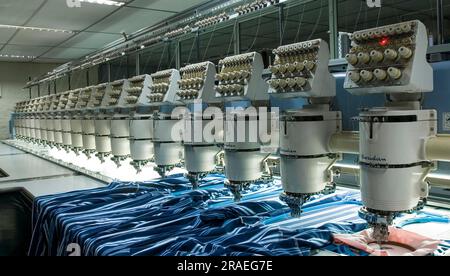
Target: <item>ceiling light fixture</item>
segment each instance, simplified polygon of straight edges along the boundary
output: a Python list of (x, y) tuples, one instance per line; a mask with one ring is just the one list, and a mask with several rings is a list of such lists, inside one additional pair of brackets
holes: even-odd
[(126, 4), (125, 2), (116, 1), (108, 0), (80, 0), (78, 1), (87, 3), (103, 5), (116, 6), (122, 6)]
[(1, 55), (0, 53), (0, 58), (8, 58), (25, 59), (34, 59), (37, 57), (35, 56), (16, 55), (2, 54)]
[(0, 24), (0, 28), (7, 29), (25, 30), (38, 31), (52, 32), (63, 33), (67, 33), (71, 34), (75, 32), (70, 30), (56, 29), (49, 28), (31, 27), (26, 26), (8, 25)]

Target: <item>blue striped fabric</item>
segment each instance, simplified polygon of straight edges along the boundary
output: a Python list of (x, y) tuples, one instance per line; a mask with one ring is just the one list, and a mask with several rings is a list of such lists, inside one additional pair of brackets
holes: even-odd
[[(212, 227), (207, 224), (190, 230), (177, 232), (176, 237), (171, 236), (164, 240), (162, 239), (146, 243), (127, 251), (117, 252), (123, 255), (227, 255), (235, 256), (246, 255), (309, 255), (311, 250), (323, 247), (331, 243), (333, 233), (352, 233), (366, 228), (366, 223), (358, 218), (356, 222), (347, 221), (346, 217), (339, 217), (338, 212), (342, 207), (347, 208), (352, 207), (355, 212), (352, 217), (354, 221), (358, 208), (355, 208), (355, 192), (341, 192), (337, 194), (320, 197), (306, 204), (304, 209), (305, 213), (301, 219), (291, 219), (285, 220), (289, 215), (289, 209), (276, 198), (254, 202), (265, 207), (266, 213), (254, 214), (242, 212), (239, 216), (225, 216), (227, 210), (221, 209), (212, 209), (201, 214), (202, 222), (209, 221), (211, 216), (219, 218), (222, 223), (219, 227)], [(245, 204), (240, 204), (239, 207), (250, 207)], [(326, 215), (333, 214), (333, 219)]]
[[(86, 191), (75, 192), (38, 198), (35, 203), (33, 220), (34, 230), (32, 243), (30, 249), (30, 255), (67, 255), (66, 248), (70, 243), (80, 244), (83, 255), (134, 256), (149, 255), (178, 256), (193, 255), (202, 256), (217, 255), (238, 256), (261, 255), (309, 255), (319, 249), (326, 248), (331, 251), (348, 255), (358, 255), (348, 247), (332, 245), (332, 234), (337, 233), (352, 233), (366, 229), (367, 223), (358, 217), (358, 211), (361, 206), (359, 193), (352, 191), (339, 191), (333, 195), (316, 196), (304, 205), (304, 212), (301, 219), (291, 218), (289, 208), (278, 199), (281, 189), (279, 181), (273, 183), (253, 185), (251, 189), (245, 192), (241, 203), (234, 205), (232, 196), (223, 186), (224, 180), (222, 175), (213, 175), (202, 181), (200, 190), (192, 191), (189, 182), (181, 176), (143, 183), (127, 183), (115, 182), (107, 187)], [(441, 247), (442, 253), (449, 248)]]
[[(114, 183), (107, 187), (81, 192), (74, 192), (61, 195), (38, 198), (35, 203), (34, 212), (34, 233), (29, 253), (31, 255), (47, 255), (64, 254), (65, 244), (77, 241), (71, 238), (71, 234), (81, 229), (81, 234), (98, 233), (101, 226), (106, 230), (112, 229), (113, 225), (128, 227), (123, 225), (131, 220), (140, 220), (150, 224), (152, 220), (145, 221), (147, 217), (162, 220), (169, 218), (177, 218), (184, 214), (207, 208), (209, 204), (232, 203), (232, 195), (223, 186), (224, 180), (222, 176), (213, 176), (205, 179), (201, 185), (203, 189), (208, 188), (207, 190), (189, 191), (184, 195), (175, 193), (171, 195), (167, 193), (167, 188), (172, 188), (169, 182), (176, 182), (175, 185), (187, 185), (187, 180), (179, 178), (168, 179), (143, 183)], [(244, 195), (249, 198), (253, 198), (257, 193), (264, 196), (263, 192), (273, 197), (280, 192), (279, 186), (271, 184), (262, 184), (254, 187)], [(190, 185), (177, 190), (186, 190)], [(152, 187), (158, 187), (161, 191)], [(58, 241), (58, 245), (54, 242)]]
[[(95, 213), (104, 210), (112, 210), (120, 208), (138, 206), (142, 201), (156, 200), (156, 203), (164, 199), (172, 198), (170, 192), (178, 192), (190, 190), (189, 182), (180, 175), (175, 177), (144, 183), (127, 183), (115, 182), (106, 187), (99, 188), (86, 191), (79, 191), (56, 195), (39, 197), (35, 200), (33, 210), (33, 217), (32, 221), (34, 226), (32, 239), (29, 252), (29, 255), (35, 255), (54, 254), (55, 248), (52, 242), (61, 238), (56, 234), (59, 226), (57, 219), (61, 220), (65, 213), (70, 213), (84, 215), (88, 212)], [(201, 183), (201, 187), (213, 187), (223, 183), (223, 176), (212, 176), (207, 178)]]
[[(96, 232), (94, 238), (90, 239), (83, 239), (83, 241), (79, 241), (86, 255), (97, 255), (101, 252), (107, 252), (102, 254), (112, 255), (111, 250), (116, 250), (129, 247), (144, 240), (150, 241), (152, 238), (156, 241), (163, 239), (164, 236), (171, 236), (178, 235), (180, 230), (187, 229), (196, 229), (201, 222), (199, 215), (202, 210), (206, 210), (208, 207), (221, 206), (227, 202), (227, 206), (233, 202), (230, 196), (208, 200), (206, 205), (204, 201), (199, 201), (201, 208), (194, 207), (190, 201), (193, 195), (200, 191), (195, 191), (182, 196), (177, 197), (178, 200), (188, 203), (182, 207), (180, 204), (175, 205), (171, 202), (164, 203), (164, 208), (159, 208), (155, 210), (147, 212), (133, 220), (123, 224), (119, 225), (112, 231), (101, 233)], [(259, 192), (261, 197), (268, 196), (273, 197), (280, 192), (278, 187), (271, 186), (267, 186), (264, 190)], [(255, 212), (256, 207), (252, 205), (253, 209), (248, 209), (239, 208), (243, 212)], [(252, 194), (248, 200), (245, 194), (242, 201), (252, 200)], [(222, 192), (229, 192), (222, 188)], [(258, 216), (262, 211), (257, 211)], [(108, 238), (108, 243), (103, 241)], [(99, 239), (102, 234), (106, 235)], [(202, 193), (211, 192), (209, 190)], [(215, 227), (211, 223), (210, 227)], [(269, 208), (262, 204), (260, 204), (264, 207)], [(279, 202), (277, 206), (282, 205)], [(179, 200), (183, 198), (187, 200)]]

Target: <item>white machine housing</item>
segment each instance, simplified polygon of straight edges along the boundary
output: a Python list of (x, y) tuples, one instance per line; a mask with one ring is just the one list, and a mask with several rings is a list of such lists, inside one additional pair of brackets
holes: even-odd
[(282, 185), (285, 192), (293, 194), (315, 194), (325, 189), (327, 184), (333, 183), (332, 173), (330, 174), (331, 165), (337, 161), (337, 157), (331, 155), (332, 151), (329, 147), (329, 141), (332, 135), (341, 131), (341, 112), (337, 111), (331, 111), (309, 110), (305, 108), (299, 111), (293, 111), (284, 113), (281, 118), (280, 123), (280, 139), (281, 175)]
[(46, 116), (47, 136), (47, 145), (53, 146), (55, 142), (55, 135), (54, 116), (53, 111), (54, 111), (58, 103), (59, 95), (57, 94), (53, 94), (55, 95), (49, 95), (47, 101)]
[(38, 98), (38, 102), (36, 111), (35, 115), (36, 125), (36, 139), (38, 143), (43, 143), (46, 135), (46, 123), (45, 116), (43, 113), (45, 101), (45, 96), (43, 96)]
[[(259, 135), (255, 141), (251, 141), (249, 132), (256, 124), (257, 133), (259, 134), (258, 115), (255, 114), (242, 117), (242, 111), (238, 110), (234, 110), (230, 112), (228, 110), (225, 115), (224, 128), (224, 151), (225, 173), (228, 182), (231, 186), (236, 185), (233, 189), (234, 191), (240, 185), (246, 185), (257, 180), (261, 179), (265, 171), (264, 161), (269, 154), (261, 151), (261, 143)], [(216, 87), (216, 97), (225, 102), (242, 101), (260, 102), (269, 100), (268, 89), (267, 83), (263, 80), (262, 75), (264, 67), (262, 56), (256, 52), (227, 57), (219, 61), (219, 71), (215, 78), (220, 82)], [(230, 137), (240, 137), (245, 137), (245, 140), (230, 139)], [(235, 194), (237, 200), (239, 197), (239, 193)], [(237, 121), (241, 121), (240, 125)]]
[(184, 155), (185, 161), (185, 167), (188, 172), (196, 174), (212, 172), (212, 171), (216, 170), (217, 160), (218, 155), (221, 150), (219, 144), (223, 139), (223, 130), (217, 130), (214, 134), (214, 141), (207, 141), (203, 135), (201, 140), (197, 141), (195, 140), (196, 132), (203, 132), (208, 123), (214, 118), (203, 115), (197, 115), (190, 113), (185, 120), (185, 126), (183, 134)]
[(161, 113), (156, 113), (154, 117), (153, 123), (154, 135), (152, 140), (154, 144), (154, 154), (155, 164), (158, 166), (175, 166), (181, 163), (184, 157), (182, 141), (182, 133), (172, 135), (173, 129), (180, 123), (180, 118), (171, 116), (172, 115)]
[(378, 108), (360, 114), (360, 165), (361, 191), (363, 203), (368, 209), (397, 212), (410, 210), (418, 205), (420, 199), (428, 196), (428, 184), (424, 181), (429, 171), (429, 167), (425, 154), (425, 144), (429, 137), (437, 135), (437, 112), (433, 110), (391, 110), (384, 108)]
[[(238, 183), (253, 182), (262, 178), (265, 170), (264, 160), (271, 154), (262, 150), (262, 146), (266, 144), (261, 141), (259, 118), (259, 114), (247, 114), (243, 111), (238, 109), (236, 110), (228, 111), (225, 116), (224, 127), (224, 149), (225, 153), (224, 157), (226, 178), (231, 182)], [(271, 125), (272, 116), (268, 116), (267, 120), (268, 132), (272, 132)], [(256, 131), (257, 137), (253, 132), (254, 129)]]
[(48, 95), (43, 97), (43, 104), (41, 118), (41, 124), (40, 122), (41, 128), (41, 138), (42, 142), (46, 145), (49, 144), (49, 131), (51, 120), (49, 119), (49, 115), (48, 113), (50, 109), (51, 105), (52, 95)]
[(330, 54), (328, 44), (321, 38), (307, 41), (278, 47), (272, 52), (276, 55), (274, 65), (270, 67), (272, 78), (268, 81), (270, 86), (269, 93), (275, 98), (294, 98), (298, 97), (309, 98), (311, 105), (306, 105), (299, 110), (287, 110), (280, 117), (280, 165), (282, 185), (285, 193), (300, 199), (299, 203), (309, 196), (324, 191), (327, 186), (334, 181), (330, 169), (340, 156), (332, 153), (328, 144), (332, 135), (341, 130), (341, 111), (330, 111), (330, 103), (336, 92), (336, 82), (333, 76), (329, 71), (329, 64)]
[(61, 116), (60, 111), (62, 107), (60, 101), (64, 94), (65, 93), (58, 93), (53, 99), (52, 108), (51, 106), (52, 113), (51, 111), (53, 124), (54, 134), (54, 145), (57, 147), (61, 147), (63, 142), (62, 133)]

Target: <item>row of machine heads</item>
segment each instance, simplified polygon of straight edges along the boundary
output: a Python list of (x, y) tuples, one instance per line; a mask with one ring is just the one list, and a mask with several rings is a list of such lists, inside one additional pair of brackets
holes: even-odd
[[(173, 117), (170, 111), (177, 105), (192, 105), (197, 99), (208, 105), (224, 109), (230, 102), (245, 101), (255, 105), (270, 105), (269, 96), (286, 99), (302, 97), (308, 99), (308, 104), (299, 109), (283, 111), (279, 119), (279, 142), (280, 172), (284, 193), (280, 196), (291, 208), (293, 215), (300, 216), (302, 204), (313, 195), (332, 192), (335, 187), (333, 166), (346, 151), (346, 139), (339, 140), (342, 122), (341, 111), (331, 110), (331, 103), (336, 92), (336, 82), (328, 68), (330, 57), (328, 43), (319, 39), (279, 47), (273, 51), (275, 59), (270, 69), (271, 77), (268, 81), (262, 80), (263, 64), (260, 54), (254, 52), (224, 58), (218, 63), (218, 73), (214, 64), (210, 62), (189, 65), (179, 70), (172, 69), (119, 81), (38, 98), (16, 104), (15, 129), (19, 138), (97, 155), (101, 159), (110, 154), (118, 164), (130, 156), (137, 170), (150, 161), (155, 162), (161, 175), (183, 163), (194, 186), (201, 177), (224, 166), (228, 186), (239, 199), (241, 190), (266, 177), (269, 154), (261, 150), (262, 142), (225, 142), (221, 145), (205, 142), (183, 142), (183, 137), (174, 138), (171, 132), (179, 118)], [(436, 135), (436, 110), (422, 110), (420, 103), (422, 93), (433, 91), (432, 67), (426, 61), (427, 42), (426, 28), (419, 20), (355, 32), (351, 37), (353, 46), (347, 56), (348, 66), (344, 88), (356, 95), (383, 93), (388, 96), (385, 106), (364, 111), (359, 116), (359, 157), (361, 190), (364, 207), (359, 214), (374, 228), (374, 236), (380, 241), (387, 239), (388, 227), (399, 213), (413, 211), (421, 207), (428, 194), (428, 185), (423, 178), (433, 165), (433, 160), (429, 160), (423, 155), (424, 141)], [(236, 127), (224, 129), (235, 134), (243, 130)], [(212, 118), (202, 114), (203, 124)], [(195, 133), (193, 128), (185, 131)], [(244, 128), (249, 128), (248, 119)], [(195, 123), (195, 115), (190, 118)]]

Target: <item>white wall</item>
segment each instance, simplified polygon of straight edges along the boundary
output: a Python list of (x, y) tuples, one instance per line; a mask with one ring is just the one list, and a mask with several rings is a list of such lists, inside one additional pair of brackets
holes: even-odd
[[(9, 135), (8, 123), (10, 114), (14, 109), (16, 102), (29, 98), (29, 91), (21, 89), (26, 85), (29, 77), (33, 78), (42, 75), (58, 66), (58, 64), (25, 63), (0, 62), (0, 88), (1, 92), (0, 103), (0, 139), (7, 139)], [(41, 91), (41, 95), (47, 94), (47, 91)], [(35, 98), (36, 91), (34, 91), (33, 95)]]

